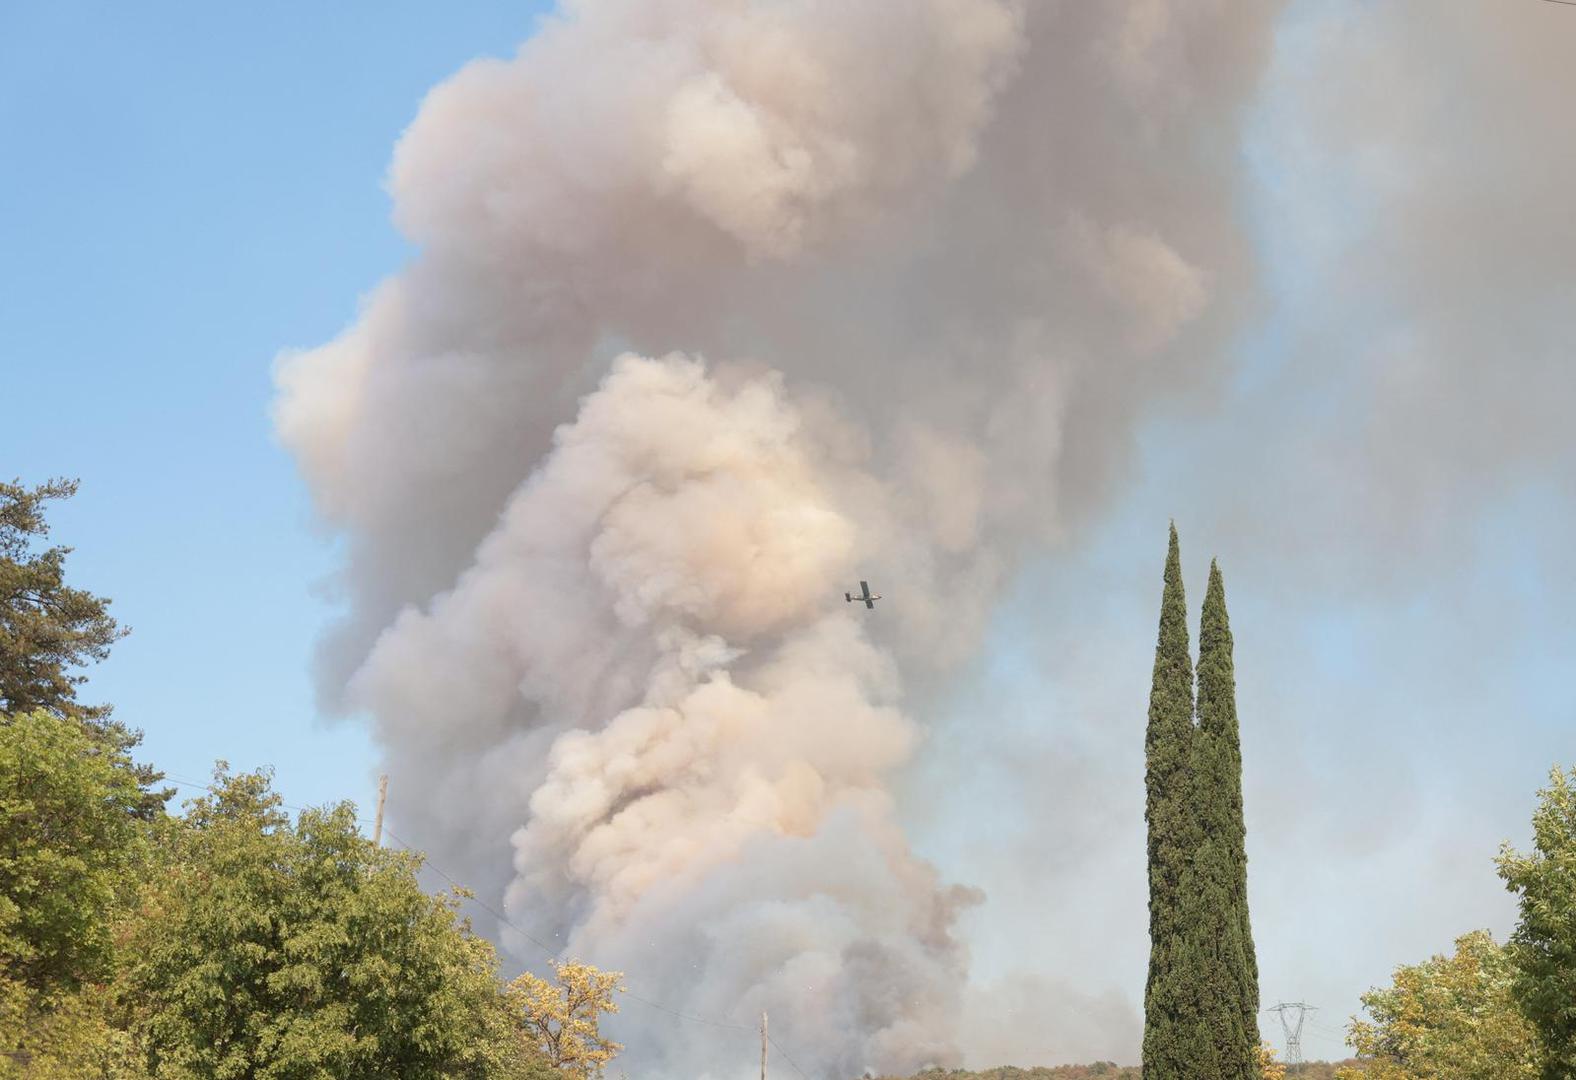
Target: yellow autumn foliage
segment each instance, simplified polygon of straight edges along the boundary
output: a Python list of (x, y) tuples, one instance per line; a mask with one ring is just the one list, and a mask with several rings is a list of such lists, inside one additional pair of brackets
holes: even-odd
[(1538, 1076), (1536, 1035), (1516, 1008), (1510, 992), (1515, 973), (1507, 952), (1484, 930), (1460, 936), (1453, 956), (1440, 955), (1422, 963), (1397, 968), (1392, 986), (1371, 990), (1360, 998), (1371, 1019), (1353, 1019), (1349, 1027), (1350, 1041), (1364, 1065), (1344, 1068), (1336, 1075), (1343, 1080), (1534, 1080)]
[(527, 1032), (555, 1068), (582, 1080), (598, 1080), (606, 1066), (623, 1047), (599, 1034), (599, 1016), (619, 1011), (613, 993), (625, 991), (621, 972), (604, 972), (591, 965), (573, 961), (566, 963), (552, 963), (556, 981), (550, 982), (528, 972), (511, 981), (505, 991), (506, 999)]

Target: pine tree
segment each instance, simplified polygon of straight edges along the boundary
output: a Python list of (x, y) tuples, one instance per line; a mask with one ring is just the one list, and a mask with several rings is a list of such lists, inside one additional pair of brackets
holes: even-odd
[[(77, 689), (87, 680), (80, 668), (106, 658), (112, 645), (128, 633), (108, 613), (110, 600), (64, 584), (64, 565), (71, 548), (57, 545), (37, 551), (38, 542), (50, 535), (44, 509), (49, 501), (70, 498), (77, 492), (76, 480), (55, 479), (31, 488), (0, 481), (0, 721), (40, 709), (77, 721), (110, 759), (120, 761), (135, 774), (141, 787), (152, 789), (164, 776), (150, 767), (129, 761), (127, 755), (141, 742), (141, 734), (112, 718), (108, 705), (85, 705), (77, 700)], [(173, 789), (146, 790), (136, 810), (139, 817), (150, 820), (160, 815)]]
[(1193, 988), (1197, 980), (1186, 931), (1189, 865), (1197, 845), (1197, 825), (1189, 777), (1193, 737), (1193, 679), (1177, 533), (1171, 526), (1146, 734), (1146, 802), (1151, 952), (1146, 988), (1143, 1069), (1144, 1080), (1197, 1080), (1206, 1040), (1202, 1039)]
[(1195, 906), (1189, 925), (1190, 951), (1200, 968), (1198, 1007), (1214, 1042), (1214, 1054), (1223, 1080), (1250, 1080), (1258, 1075), (1258, 973), (1248, 910), (1241, 753), (1235, 699), (1232, 641), (1221, 573), (1213, 561), (1202, 611), (1197, 679), (1198, 727), (1194, 745), (1193, 768), (1200, 833), (1187, 900)]

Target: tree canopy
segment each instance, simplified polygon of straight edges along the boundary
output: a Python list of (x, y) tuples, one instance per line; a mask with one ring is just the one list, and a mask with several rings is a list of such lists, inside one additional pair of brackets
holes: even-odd
[(79, 721), (40, 710), (0, 718), (0, 1077), (26, 1076), (33, 1080), (122, 1075), (115, 1063), (128, 1061), (126, 1041), (109, 1020), (117, 955), (116, 932), (128, 902), (148, 864), (150, 824), (140, 816), (144, 794), (124, 752), (92, 738)]
[(495, 950), (458, 914), (462, 894), (430, 896), (418, 885), (419, 854), (378, 848), (360, 834), (351, 804), (287, 814), (265, 773), (216, 772), (211, 793), (191, 801), (183, 815), (144, 822), (131, 812), (139, 789), (72, 718), (37, 711), (9, 719), (0, 731), (0, 1035), (0, 1078), (106, 1077), (112, 1080), (283, 1079), (391, 1075), (412, 1080), (544, 1080), (567, 1071), (590, 1077), (619, 1049), (596, 1030), (618, 976), (575, 965), (567, 999), (565, 1053), (551, 1060), (543, 1051), (541, 1012), (499, 980)]
[(17, 482), (0, 483), (0, 712), (17, 713), (42, 709), (80, 717), (98, 718), (109, 713), (106, 706), (84, 706), (76, 701), (77, 688), (86, 678), (78, 669), (106, 657), (113, 643), (129, 632), (108, 614), (109, 600), (64, 584), (64, 565), (71, 548), (57, 545), (34, 551), (35, 542), (50, 535), (43, 509), (48, 501), (72, 497), (77, 491), (77, 482), (58, 478), (28, 489)]
[(600, 1015), (619, 1011), (613, 994), (621, 989), (622, 973), (603, 972), (587, 964), (571, 962), (551, 965), (557, 981), (550, 982), (527, 971), (510, 983), (505, 993), (513, 1014), (522, 1017), (528, 1038), (543, 1052), (551, 1066), (583, 1080), (601, 1078), (606, 1065), (623, 1047), (603, 1036), (599, 1029)]
[(1576, 1076), (1576, 944), (1576, 770), (1568, 773), (1557, 767), (1551, 771), (1549, 787), (1543, 790), (1533, 818), (1534, 849), (1522, 855), (1506, 844), (1497, 860), (1500, 876), (1519, 899), (1520, 918), (1508, 947), (1518, 970), (1512, 989), (1516, 1000), (1541, 1039), (1541, 1075), (1548, 1080)]
[(1196, 706), (1177, 533), (1173, 524), (1169, 537), (1145, 742), (1151, 952), (1145, 995), (1143, 1070), (1146, 1080), (1255, 1080), (1272, 1067), (1264, 1060), (1258, 1027), (1258, 975), (1247, 904), (1245, 834), (1232, 641), (1221, 573), (1213, 562), (1200, 627)]
[[(34, 487), (0, 483), (0, 1078), (146, 1080), (240, 1077), (256, 1080), (359, 1076), (472, 1080), (526, 1080), (557, 1075), (541, 1051), (534, 1021), (498, 978), (496, 954), (459, 915), (460, 895), (430, 896), (417, 883), (420, 855), (380, 849), (361, 837), (350, 804), (303, 812), (292, 821), (263, 772), (231, 775), (221, 762), (212, 790), (175, 817), (164, 810), (170, 792), (151, 789), (161, 775), (130, 757), (141, 736), (109, 717), (110, 707), (79, 702), (84, 667), (104, 658), (125, 632), (108, 613), (108, 600), (65, 583), (66, 546), (44, 546), (46, 504), (75, 494), (76, 482), (56, 480)], [(574, 1022), (590, 1046), (617, 1049), (599, 1037), (582, 1007)], [(599, 986), (602, 975), (587, 967), (581, 973)]]
[(1211, 1044), (1206, 1057), (1210, 1076), (1229, 1080), (1248, 1080), (1262, 1073), (1258, 1019), (1258, 975), (1248, 909), (1241, 751), (1235, 700), (1233, 648), (1222, 575), (1213, 561), (1201, 615), (1197, 672), (1197, 730), (1193, 733), (1190, 772), (1198, 833), (1184, 903), (1188, 915), (1186, 931), (1200, 1026), (1199, 1041)]
[(292, 1080), (297, 1077), (394, 1076), (411, 1079), (525, 1077), (540, 1066), (497, 984), (495, 952), (458, 915), (458, 898), (425, 894), (416, 879), (420, 856), (375, 847), (359, 833), (351, 805), (304, 811), (291, 823), (264, 773), (232, 774), (219, 770), (210, 795), (195, 800), (174, 833), (169, 867), (144, 885), (128, 933), (128, 964), (122, 979), (130, 1026), (152, 1075), (175, 1080), (234, 1077), (261, 1080)]
[(1190, 772), (1194, 726), (1193, 674), (1177, 533), (1174, 526), (1170, 530), (1146, 732), (1146, 806), (1151, 950), (1145, 991), (1144, 1072), (1147, 1080), (1182, 1080), (1198, 1074), (1199, 1055), (1208, 1041), (1200, 1039), (1193, 1001), (1197, 976), (1188, 944), (1186, 899), (1199, 835)]
[(76, 722), (41, 711), (0, 718), (0, 912), (0, 972), (43, 997), (74, 990), (106, 973), (111, 955), (110, 929), (104, 917), (127, 886), (125, 876), (136, 855), (137, 826), (134, 813), (143, 795), (123, 753), (92, 742)]
[(1361, 996), (1369, 1020), (1354, 1019), (1349, 1028), (1349, 1042), (1366, 1061), (1363, 1068), (1345, 1068), (1338, 1075), (1345, 1080), (1452, 1080), (1534, 1080), (1538, 1076), (1536, 1035), (1517, 1009), (1510, 990), (1517, 974), (1510, 954), (1484, 930), (1459, 937), (1453, 956), (1436, 956), (1421, 963), (1397, 968), (1391, 986), (1375, 989)]
[[(40, 710), (75, 719), (112, 754), (130, 751), (140, 743), (140, 733), (111, 718), (110, 705), (83, 705), (76, 695), (86, 676), (82, 669), (107, 657), (112, 645), (130, 632), (109, 615), (110, 600), (64, 583), (65, 559), (72, 549), (57, 545), (34, 550), (51, 533), (44, 514), (47, 502), (73, 497), (78, 488), (75, 480), (55, 479), (28, 489), (18, 482), (0, 483), (0, 713), (13, 715)], [(139, 816), (150, 819), (170, 796), (170, 790), (153, 790), (163, 776), (152, 768), (124, 758), (124, 767), (132, 770), (144, 792), (136, 805)]]

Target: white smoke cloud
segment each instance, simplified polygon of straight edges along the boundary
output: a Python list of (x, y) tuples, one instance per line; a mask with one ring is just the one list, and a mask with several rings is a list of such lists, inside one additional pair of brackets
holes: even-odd
[[(1233, 212), (1236, 113), (1267, 53), (1270, 7), (1235, 13), (1204, 0), (1026, 7), (1011, 0), (842, 3), (738, 0), (618, 0), (568, 4), (508, 61), (477, 61), (433, 91), (397, 149), (390, 182), (397, 220), (422, 254), (369, 298), (358, 321), (334, 342), (281, 361), (277, 421), (328, 522), (348, 536), (347, 619), (323, 647), (323, 689), (332, 701), (369, 712), (399, 790), (422, 794), (401, 810), (401, 829), (571, 951), (630, 972), (643, 992), (687, 1011), (746, 1023), (763, 1007), (809, 1067), (848, 1075), (993, 1054), (995, 1028), (959, 1030), (968, 960), (954, 921), (979, 895), (947, 883), (909, 848), (893, 787), (935, 718), (931, 692), (974, 649), (999, 588), (1028, 546), (1056, 540), (1103, 501), (1131, 454), (1132, 426), (1154, 400), (1209, 380), (1251, 291), (1251, 263)], [(689, 1078), (737, 1066), (737, 1053), (633, 1008), (620, 1018), (633, 1070)], [(890, 594), (874, 614), (846, 608), (838, 594), (862, 576)]]

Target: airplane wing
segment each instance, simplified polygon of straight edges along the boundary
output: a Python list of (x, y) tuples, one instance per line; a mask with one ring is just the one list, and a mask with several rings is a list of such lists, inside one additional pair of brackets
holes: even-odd
[(860, 584), (862, 593), (862, 598), (868, 599), (871, 595), (867, 581), (861, 580)]

